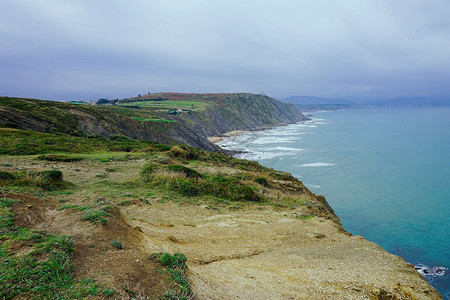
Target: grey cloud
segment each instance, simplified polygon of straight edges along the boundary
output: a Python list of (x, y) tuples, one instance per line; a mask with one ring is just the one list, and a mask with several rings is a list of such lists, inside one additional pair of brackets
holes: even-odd
[(63, 99), (71, 99), (105, 97), (125, 97), (148, 91), (225, 92), (264, 92), (281, 97), (298, 94), (343, 97), (379, 97), (436, 94), (450, 94), (450, 86), (446, 81), (450, 74), (450, 3), (444, 0), (418, 1), (335, 0), (301, 1), (209, 1), (191, 0), (146, 1), (142, 0), (120, 1), (33, 1), (4, 1), (0, 15), (0, 95)]

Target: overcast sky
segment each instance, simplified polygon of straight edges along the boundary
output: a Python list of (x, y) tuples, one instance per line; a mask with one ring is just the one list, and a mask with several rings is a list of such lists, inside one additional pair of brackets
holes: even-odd
[(150, 92), (170, 91), (183, 92), (263, 92), (277, 98), (299, 95), (348, 98), (363, 97), (373, 98), (436, 95), (450, 95), (450, 1), (446, 0), (254, 0), (129, 0), (125, 1), (81, 0), (0, 0), (0, 95), (59, 100), (95, 100), (99, 98), (122, 98)]

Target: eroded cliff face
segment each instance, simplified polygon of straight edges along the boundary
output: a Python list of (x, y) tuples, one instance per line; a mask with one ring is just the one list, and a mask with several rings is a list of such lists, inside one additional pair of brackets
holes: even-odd
[(185, 144), (201, 148), (210, 151), (221, 151), (218, 147), (211, 143), (203, 136), (195, 132), (183, 123), (177, 122), (168, 123), (150, 122), (144, 122), (136, 120), (124, 115), (121, 115), (105, 109), (100, 109), (83, 105), (76, 105), (65, 103), (32, 99), (23, 99), (2, 97), (0, 100), (0, 125), (14, 128), (53, 133), (62, 133), (80, 136), (92, 136), (99, 135), (107, 138), (112, 135), (121, 135), (135, 139), (142, 140), (149, 140), (165, 144)]
[(259, 129), (276, 125), (289, 124), (306, 120), (308, 119), (295, 108), (292, 104), (284, 103), (270, 97), (262, 95), (248, 94), (239, 93), (241, 94), (230, 94), (222, 101), (213, 106), (208, 107), (204, 112), (195, 112), (175, 115), (169, 118), (187, 124), (196, 132), (204, 136), (219, 136), (229, 131), (242, 130), (250, 130)]

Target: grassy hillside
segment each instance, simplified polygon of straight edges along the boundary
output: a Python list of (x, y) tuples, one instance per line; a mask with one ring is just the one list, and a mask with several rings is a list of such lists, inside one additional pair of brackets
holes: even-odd
[(233, 130), (246, 130), (301, 121), (307, 119), (291, 105), (280, 102), (267, 96), (246, 94), (197, 94), (163, 93), (142, 96), (135, 98), (111, 101), (108, 105), (87, 105), (31, 99), (0, 97), (0, 126), (52, 133), (62, 133), (77, 136), (91, 137), (100, 136), (107, 138), (119, 135), (139, 140), (149, 140), (166, 144), (175, 144), (180, 143), (202, 148), (211, 151), (223, 151), (208, 141), (207, 136), (217, 136)]
[(158, 113), (161, 118), (170, 119), (187, 125), (197, 133), (203, 136), (219, 136), (229, 131), (257, 129), (276, 125), (293, 123), (306, 120), (308, 119), (298, 111), (293, 105), (281, 102), (268, 96), (242, 93), (222, 94), (192, 94), (170, 93), (161, 93), (157, 94), (152, 94), (126, 100), (119, 100), (115, 105), (133, 105), (142, 109)]
[(0, 97), (0, 126), (52, 133), (60, 133), (83, 137), (102, 137), (107, 138), (121, 136), (139, 140), (149, 140), (166, 144), (172, 144), (183, 143), (213, 151), (220, 151), (204, 137), (194, 132), (187, 126), (181, 123), (164, 119), (150, 111), (122, 107), (94, 105), (84, 105), (42, 100)]

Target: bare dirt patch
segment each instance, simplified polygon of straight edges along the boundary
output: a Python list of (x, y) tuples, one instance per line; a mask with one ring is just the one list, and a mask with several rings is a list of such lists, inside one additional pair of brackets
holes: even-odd
[[(136, 229), (127, 224), (117, 210), (108, 219), (107, 225), (95, 224), (80, 220), (80, 213), (74, 209), (62, 210), (57, 210), (57, 204), (46, 202), (39, 198), (22, 194), (7, 194), (6, 197), (22, 200), (13, 206), (16, 225), (39, 230), (44, 230), (52, 234), (63, 234), (72, 236), (75, 244), (75, 250), (73, 255), (74, 271), (75, 277), (79, 279), (91, 278), (105, 288), (115, 288), (116, 296), (131, 297), (149, 295), (155, 298), (160, 298), (168, 289), (173, 288), (173, 284), (160, 263), (148, 258), (151, 253), (148, 248), (141, 246), (143, 239), (142, 234)], [(123, 244), (123, 249), (118, 249), (111, 244), (113, 240), (118, 241)]]

